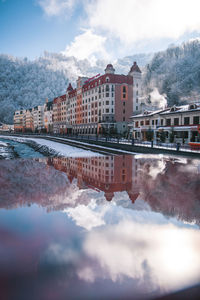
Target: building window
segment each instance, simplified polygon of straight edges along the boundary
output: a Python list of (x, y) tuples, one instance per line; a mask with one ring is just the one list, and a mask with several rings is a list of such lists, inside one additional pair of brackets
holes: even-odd
[(179, 118), (174, 118), (174, 125), (179, 125)]
[(144, 125), (144, 121), (141, 121), (140, 124), (142, 127)]
[(154, 125), (154, 120), (152, 120), (152, 125)]
[(199, 125), (199, 116), (194, 116), (193, 119), (193, 124), (198, 125)]
[(161, 126), (163, 126), (163, 119), (161, 119)]
[(125, 106), (125, 102), (123, 102), (123, 106)]
[(126, 92), (127, 94), (126, 86), (123, 86), (123, 88), (122, 93), (123, 91), (123, 97), (122, 95), (123, 99), (126, 99)]
[(109, 113), (109, 109), (106, 109), (106, 113)]
[(136, 98), (136, 103), (138, 103), (138, 98)]
[(125, 109), (123, 109), (123, 114), (125, 114)]
[(138, 110), (138, 106), (136, 106), (136, 110)]
[(106, 85), (106, 90), (105, 88), (106, 92), (109, 92), (109, 85)]
[(109, 101), (106, 101), (106, 105), (109, 105)]
[(109, 92), (107, 92), (106, 95), (106, 97), (109, 97)]
[(171, 126), (171, 119), (166, 119), (166, 126)]
[(125, 121), (125, 117), (123, 117), (123, 121)]
[(189, 125), (190, 122), (190, 118), (188, 117), (184, 117), (184, 125)]

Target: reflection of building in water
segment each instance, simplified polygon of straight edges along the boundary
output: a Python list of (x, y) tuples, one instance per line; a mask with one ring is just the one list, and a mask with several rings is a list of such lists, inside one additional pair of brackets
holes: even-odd
[(102, 157), (82, 158), (53, 158), (49, 159), (49, 163), (53, 165), (56, 169), (66, 172), (71, 183), (74, 177), (76, 178), (78, 187), (82, 189), (87, 187), (99, 191), (104, 191), (105, 198), (109, 201), (111, 201), (113, 197), (115, 192), (127, 191), (128, 194), (132, 202), (134, 202), (138, 195), (138, 190), (134, 186), (134, 182), (132, 178), (134, 169), (133, 166), (134, 159), (133, 156), (106, 156)]
[[(198, 224), (200, 219), (200, 203), (199, 199), (200, 191), (200, 187), (199, 160), (180, 158), (182, 159), (154, 156), (135, 155), (137, 156), (110, 156), (79, 158), (39, 158), (32, 160), (18, 160), (0, 161), (0, 208), (10, 208), (29, 205), (36, 203), (50, 210), (62, 210), (68, 207), (74, 207), (79, 204), (83, 203), (87, 205), (91, 199), (88, 192), (84, 190), (84, 197), (74, 196), (78, 189), (91, 189), (104, 192), (105, 198), (109, 201), (113, 200), (115, 192), (126, 192), (133, 203), (138, 197), (148, 203), (153, 211), (161, 212), (165, 215), (170, 216), (174, 216), (188, 222), (193, 221)], [(126, 197), (122, 193), (115, 196), (115, 201), (122, 200), (126, 201)], [(75, 180), (74, 184), (70, 185), (74, 178)]]

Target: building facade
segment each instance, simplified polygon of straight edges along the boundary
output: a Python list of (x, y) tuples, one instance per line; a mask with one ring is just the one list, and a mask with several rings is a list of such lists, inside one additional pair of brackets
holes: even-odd
[[(127, 127), (130, 117), (134, 112), (136, 108), (136, 94), (139, 100), (139, 82), (141, 84), (141, 72), (135, 61), (128, 75), (123, 75), (115, 74), (115, 70), (111, 64), (108, 64), (105, 70), (105, 74), (101, 76), (99, 74), (89, 79), (85, 77), (78, 77), (76, 88), (72, 88), (70, 83), (67, 89), (66, 100), (67, 105), (66, 106), (67, 114), (66, 116), (68, 132), (75, 134), (99, 134), (116, 132), (121, 133), (127, 132)], [(133, 85), (136, 75), (135, 89)]]
[(180, 142), (185, 143), (199, 141), (200, 135), (200, 103), (191, 104), (180, 106), (174, 106), (163, 110), (153, 111), (145, 111), (143, 114), (132, 116), (132, 127), (133, 137), (144, 141), (152, 138), (154, 141), (158, 140), (162, 140), (168, 142)]
[(33, 119), (33, 124), (34, 126), (33, 131), (36, 132), (40, 132), (44, 130), (44, 106), (37, 106), (35, 107), (34, 107), (32, 111)]
[(66, 134), (67, 132), (66, 110), (66, 95), (61, 95), (63, 96), (58, 97), (53, 100), (53, 133), (56, 134)]
[(23, 121), (24, 131), (27, 132), (33, 132), (34, 130), (34, 126), (33, 113), (33, 109), (31, 108), (26, 110), (25, 111), (23, 115)]
[[(19, 111), (15, 112), (14, 119), (16, 131), (22, 130), (29, 131), (40, 132), (44, 130), (56, 134), (112, 134), (116, 133), (123, 134), (128, 131), (128, 125), (131, 116), (139, 111), (140, 107), (141, 77), (141, 71), (135, 61), (127, 75), (116, 74), (112, 64), (108, 64), (103, 75), (99, 74), (91, 78), (83, 77), (78, 77), (75, 89), (70, 83), (65, 94), (54, 99), (52, 104), (48, 104), (48, 100), (43, 106), (37, 106), (24, 112)], [(22, 114), (23, 121), (20, 120)]]
[(44, 105), (44, 127), (46, 132), (49, 133), (53, 132), (53, 101), (48, 101), (48, 99), (46, 99), (46, 101)]
[(17, 110), (16, 112), (15, 110), (14, 117), (14, 131), (17, 132), (24, 132), (25, 128), (24, 119), (25, 110)]

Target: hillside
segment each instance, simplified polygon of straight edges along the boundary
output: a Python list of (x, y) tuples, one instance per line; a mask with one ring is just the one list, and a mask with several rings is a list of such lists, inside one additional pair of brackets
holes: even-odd
[(150, 63), (146, 66), (143, 79), (144, 93), (147, 97), (150, 92), (156, 87), (161, 94), (165, 94), (169, 105), (182, 103), (183, 104), (189, 101), (196, 101), (200, 100), (200, 39), (195, 39), (183, 44), (179, 46), (171, 46), (165, 51), (160, 52), (156, 53)]
[[(14, 111), (21, 108), (28, 108), (44, 103), (46, 97), (47, 98), (51, 99), (64, 93), (68, 83), (70, 81), (75, 84), (78, 75), (93, 76), (98, 73), (103, 73), (106, 65), (108, 62), (101, 60), (97, 61), (95, 66), (92, 66), (88, 60), (78, 60), (73, 57), (67, 57), (61, 54), (51, 53), (45, 52), (43, 56), (33, 61), (30, 61), (25, 58), (21, 59), (5, 55), (0, 55), (0, 121), (7, 123), (12, 123)], [(113, 63), (117, 72), (127, 74), (134, 60), (138, 61), (140, 65), (144, 66), (148, 62), (152, 56), (151, 54), (140, 54), (132, 56), (128, 56)]]

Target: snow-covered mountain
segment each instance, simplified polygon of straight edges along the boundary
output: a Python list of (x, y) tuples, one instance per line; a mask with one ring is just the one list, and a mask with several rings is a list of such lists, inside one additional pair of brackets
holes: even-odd
[[(6, 55), (0, 55), (0, 121), (7, 123), (12, 123), (14, 111), (21, 108), (25, 108), (33, 107), (40, 104), (43, 104), (46, 98), (52, 99), (57, 96), (62, 95), (65, 91), (69, 81), (75, 84), (78, 75), (93, 76), (98, 73), (103, 73), (108, 61), (98, 60), (94, 67), (87, 59), (83, 60), (78, 60), (74, 57), (67, 57), (62, 54), (51, 53), (45, 52), (43, 56), (33, 61), (30, 61), (26, 58), (21, 59)], [(113, 63), (117, 72), (127, 74), (134, 60), (137, 60), (140, 66), (145, 66), (152, 56), (151, 54), (138, 54), (120, 59)]]
[(150, 63), (147, 65), (143, 74), (143, 81), (144, 93), (147, 95), (157, 88), (160, 94), (166, 95), (167, 101), (169, 105), (176, 104), (183, 104), (189, 102), (200, 101), (200, 39), (193, 39), (188, 42), (183, 44), (179, 46), (170, 46), (167, 50), (160, 52), (156, 53)]
[[(0, 122), (8, 123), (12, 123), (14, 111), (21, 108), (26, 108), (33, 107), (40, 104), (44, 104), (45, 98), (51, 99), (64, 93), (69, 81), (74, 85), (78, 75), (83, 75), (89, 77), (99, 73), (103, 74), (108, 61), (101, 60), (97, 60), (95, 66), (88, 60), (78, 60), (74, 57), (68, 57), (62, 54), (52, 53), (45, 52), (43, 56), (33, 61), (29, 61), (26, 57), (22, 59), (0, 54)], [(117, 73), (122, 74), (127, 74), (133, 61), (137, 61), (143, 72), (143, 84), (144, 96), (147, 100), (149, 94), (153, 95), (152, 91), (166, 96), (169, 105), (176, 103), (178, 104), (193, 101), (200, 100), (200, 39), (195, 39), (183, 44), (179, 46), (170, 46), (167, 50), (153, 54), (139, 54), (122, 58), (112, 62)]]

